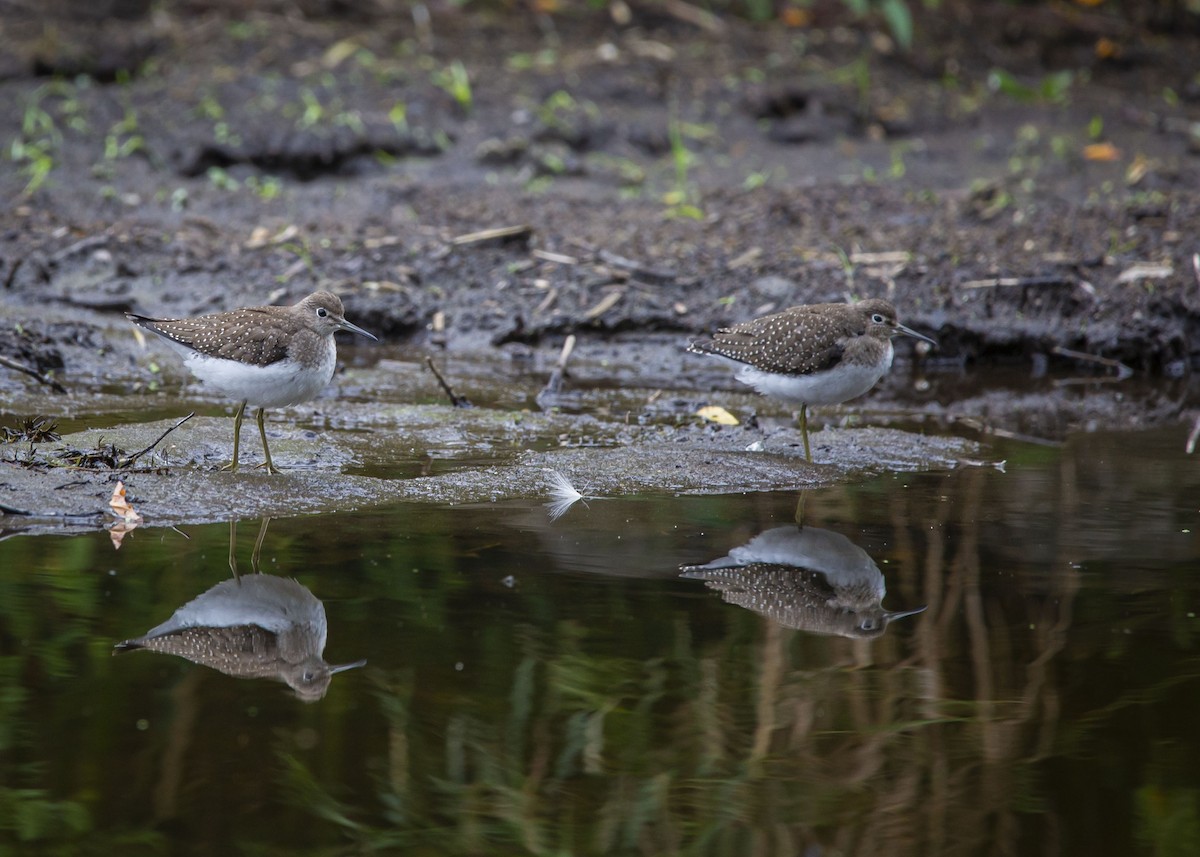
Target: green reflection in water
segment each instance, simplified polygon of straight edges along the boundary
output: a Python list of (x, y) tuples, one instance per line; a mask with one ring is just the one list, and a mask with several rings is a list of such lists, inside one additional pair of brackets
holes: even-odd
[(1194, 853), (1198, 848), (1197, 633), (1200, 473), (1180, 462), (1175, 444), (1139, 438), (1139, 456), (1128, 455), (1128, 438), (1086, 436), (1028, 466), (877, 479), (809, 496), (805, 522), (843, 534), (869, 555), (887, 579), (887, 604), (930, 606), (871, 641), (807, 634), (782, 627), (679, 575), (679, 565), (704, 563), (791, 519), (795, 496), (614, 499), (575, 509), (551, 526), (541, 508), (514, 504), (454, 509), (409, 507), (273, 523), (263, 548), (262, 571), (295, 578), (326, 605), (330, 662), (368, 658), (366, 669), (337, 675), (324, 699), (304, 707), (279, 684), (237, 680), (162, 654), (110, 655), (112, 643), (140, 634), (227, 577), (227, 527), (135, 531), (115, 553), (105, 535), (0, 541), (0, 845), (44, 853), (690, 854), (883, 853)]

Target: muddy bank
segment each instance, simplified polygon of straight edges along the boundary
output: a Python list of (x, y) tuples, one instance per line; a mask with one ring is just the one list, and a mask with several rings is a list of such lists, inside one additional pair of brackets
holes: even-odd
[[(552, 472), (563, 474), (584, 496), (596, 499), (642, 493), (721, 493), (821, 487), (870, 473), (980, 466), (978, 446), (968, 441), (873, 428), (818, 431), (812, 437), (817, 465), (804, 462), (801, 434), (789, 428), (767, 434), (738, 427), (701, 426), (624, 428), (618, 438), (609, 425), (597, 429), (594, 418), (426, 406), (392, 408), (388, 427), (381, 411), (372, 410), (375, 431), (315, 430), (272, 425), (269, 434), (273, 458), (286, 472), (269, 475), (253, 467), (262, 456), (251, 430), (243, 438), (241, 470), (233, 474), (218, 470), (231, 453), (231, 419), (196, 416), (170, 433), (130, 469), (62, 467), (64, 451), (96, 450), (110, 444), (131, 452), (151, 445), (178, 421), (161, 421), (96, 429), (62, 437), (61, 441), (8, 447), (0, 465), (0, 501), (6, 509), (0, 534), (90, 529), (112, 522), (108, 504), (118, 477), (125, 483), (127, 500), (145, 519), (145, 526), (168, 526), (264, 516), (282, 517), (367, 507), (395, 501), (472, 504), (518, 499), (554, 500)], [(435, 460), (446, 461), (449, 455), (461, 459), (453, 469), (427, 476)], [(588, 446), (575, 446), (563, 438), (578, 438)], [(470, 461), (490, 461), (489, 466), (471, 466)], [(606, 431), (612, 433), (608, 443), (598, 438)]]
[[(795, 303), (884, 295), (897, 301), (907, 322), (940, 338), (939, 360), (969, 366), (1042, 360), (1071, 367), (1060, 348), (1113, 359), (1150, 375), (1180, 376), (1200, 361), (1200, 282), (1192, 261), (1200, 228), (1200, 102), (1191, 79), (1197, 39), (1185, 31), (1155, 36), (1117, 61), (1066, 50), (1032, 57), (1004, 34), (1029, 23), (1019, 11), (987, 7), (924, 19), (912, 54), (899, 51), (868, 26), (858, 31), (818, 20), (801, 30), (729, 19), (713, 31), (641, 8), (623, 25), (602, 12), (545, 16), (444, 13), (419, 26), (403, 10), (375, 7), (353, 18), (267, 9), (241, 17), (218, 4), (194, 4), (186, 11), (149, 16), (133, 11), (107, 53), (87, 50), (95, 28), (61, 25), (59, 42), (15, 37), (45, 25), (38, 17), (15, 20), (5, 35), (10, 61), (0, 88), (0, 134), (19, 145), (0, 188), (19, 202), (0, 213), (1, 299), (20, 322), (21, 335), (0, 335), (2, 353), (78, 384), (98, 373), (55, 356), (57, 343), (88, 336), (87, 327), (49, 328), (38, 323), (47, 304), (182, 315), (239, 305), (291, 301), (319, 287), (341, 292), (359, 320), (389, 340), (450, 349), (555, 342), (569, 331), (602, 338), (618, 331), (693, 333)], [(1042, 20), (1043, 46), (1140, 34), (1130, 21)], [(520, 226), (515, 236), (480, 238), (479, 230)], [(66, 20), (70, 3), (46, 10)], [(969, 28), (972, 50), (955, 35)]]

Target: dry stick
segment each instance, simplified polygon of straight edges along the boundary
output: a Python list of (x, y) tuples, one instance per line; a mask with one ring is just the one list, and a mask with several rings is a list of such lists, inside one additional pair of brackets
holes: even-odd
[(610, 266), (623, 269), (644, 280), (654, 283), (672, 282), (677, 279), (677, 274), (674, 270), (655, 268), (619, 255), (610, 251), (601, 249), (596, 254), (599, 259)]
[(531, 226), (525, 225), (493, 228), (457, 236), (451, 239), (449, 243), (455, 246), (461, 246), (489, 242), (526, 241), (532, 236), (533, 230)]
[(1122, 362), (1113, 359), (1076, 351), (1060, 346), (1056, 346), (1051, 350), (1054, 354), (1092, 363), (1117, 370), (1119, 380), (1123, 380), (1134, 375), (1133, 370)]
[(548, 395), (558, 395), (561, 391), (562, 383), (568, 361), (576, 344), (576, 336), (572, 333), (565, 340), (556, 366), (542, 391), (538, 394), (538, 398)]
[(101, 517), (104, 513), (99, 511), (75, 513), (67, 512), (35, 512), (27, 510), (23, 510), (0, 503), (0, 515), (7, 515), (27, 517), (46, 518), (86, 518)]
[(77, 241), (55, 252), (51, 257), (51, 263), (58, 263), (73, 255), (82, 253), (97, 247), (101, 247), (109, 243), (111, 236), (105, 232), (90, 236)]
[(154, 449), (166, 436), (181, 426), (190, 419), (195, 416), (195, 412), (191, 412), (174, 425), (166, 429), (153, 443), (129, 457), (121, 461), (116, 469), (121, 470), (127, 469), (133, 465), (140, 457)]
[(1064, 275), (1050, 275), (1048, 276), (1024, 277), (993, 277), (968, 281), (961, 284), (959, 288), (970, 289), (994, 288), (1003, 287), (1037, 287), (1060, 286), (1076, 286), (1077, 280)]
[(4, 289), (7, 290), (11, 289), (16, 276), (17, 272), (24, 262), (27, 257), (24, 256), (15, 260), (9, 270), (4, 283)]
[(69, 391), (58, 382), (45, 376), (36, 370), (14, 361), (4, 356), (0, 355), (0, 365), (28, 375), (41, 383), (50, 387), (57, 392), (65, 394)]
[(720, 18), (713, 13), (689, 4), (680, 0), (663, 0), (662, 7), (666, 12), (679, 20), (697, 27), (713, 35), (723, 35), (726, 30), (726, 26)]
[(469, 408), (474, 406), (465, 396), (457, 395), (441, 374), (436, 367), (431, 357), (425, 356), (425, 364), (434, 375), (439, 384), (450, 400), (453, 407), (460, 408)]
[(1058, 447), (1063, 446), (1063, 442), (1011, 431), (987, 424), (973, 417), (958, 416), (952, 418), (953, 422), (965, 426), (986, 435), (1049, 447)]
[(543, 261), (566, 265), (579, 265), (579, 260), (575, 257), (539, 249), (535, 249), (530, 252), (532, 256)]

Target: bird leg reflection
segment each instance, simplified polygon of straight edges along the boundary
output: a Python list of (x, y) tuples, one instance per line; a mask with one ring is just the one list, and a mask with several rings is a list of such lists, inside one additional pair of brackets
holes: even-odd
[[(252, 573), (261, 574), (260, 563), (261, 551), (271, 519), (268, 515), (261, 520), (260, 527), (252, 552), (251, 559)], [(235, 579), (240, 579), (236, 556), (236, 534), (237, 522), (234, 518), (229, 521), (230, 530), (228, 564)]]
[(800, 527), (804, 527), (804, 506), (807, 492), (804, 490), (800, 490), (794, 515), (795, 524)]

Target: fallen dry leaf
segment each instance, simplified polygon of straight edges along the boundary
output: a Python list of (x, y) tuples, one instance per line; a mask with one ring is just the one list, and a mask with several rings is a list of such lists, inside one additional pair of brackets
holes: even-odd
[(143, 517), (127, 502), (126, 491), (123, 481), (118, 480), (112, 494), (109, 504), (113, 514), (126, 523), (137, 524), (143, 522)]
[(738, 419), (722, 407), (716, 406), (707, 406), (700, 408), (696, 413), (697, 417), (723, 425), (735, 426), (739, 424)]
[(118, 522), (109, 527), (109, 532), (111, 541), (115, 550), (119, 550), (126, 534), (137, 528), (138, 524), (126, 524), (122, 522)]
[(119, 479), (114, 488), (110, 502), (110, 507), (113, 515), (119, 519), (109, 527), (110, 538), (115, 550), (119, 550), (125, 535), (137, 528), (144, 520), (141, 514), (136, 511), (127, 501), (125, 485)]
[(1120, 157), (1120, 152), (1112, 143), (1105, 142), (1090, 144), (1084, 147), (1083, 155), (1086, 160), (1093, 161), (1117, 161)]

